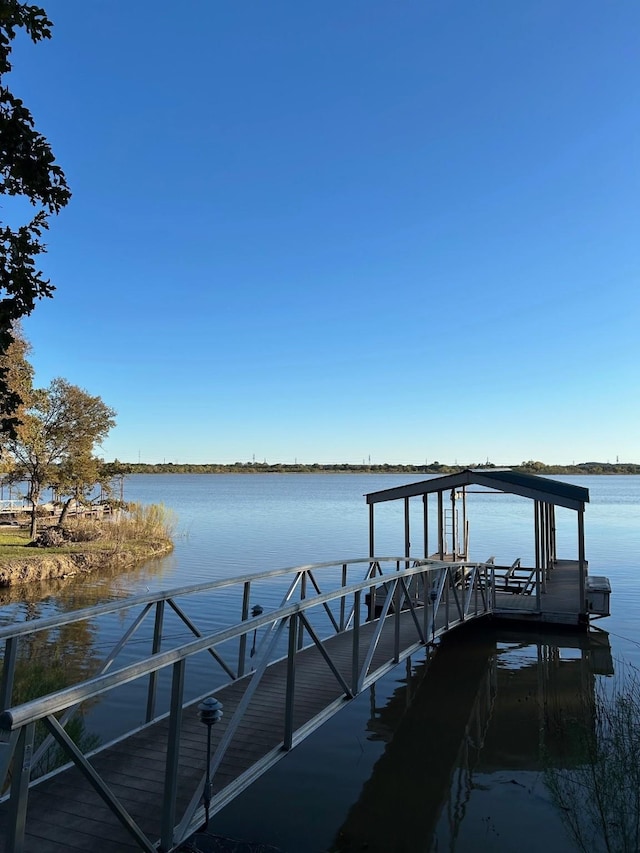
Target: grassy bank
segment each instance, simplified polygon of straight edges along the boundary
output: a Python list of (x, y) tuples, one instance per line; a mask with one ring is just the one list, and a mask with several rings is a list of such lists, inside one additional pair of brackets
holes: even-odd
[(71, 519), (65, 525), (62, 536), (51, 537), (65, 541), (45, 547), (34, 547), (30, 541), (28, 529), (15, 527), (0, 529), (0, 587), (18, 583), (64, 577), (82, 572), (91, 572), (107, 566), (128, 568), (153, 557), (172, 551), (174, 520), (172, 514), (161, 505), (133, 506), (103, 520)]

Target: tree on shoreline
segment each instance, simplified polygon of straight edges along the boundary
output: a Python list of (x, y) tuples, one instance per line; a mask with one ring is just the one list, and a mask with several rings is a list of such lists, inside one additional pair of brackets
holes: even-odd
[[(33, 117), (22, 101), (8, 89), (5, 78), (12, 68), (10, 57), (16, 31), (22, 28), (33, 43), (50, 38), (52, 23), (42, 8), (16, 0), (0, 0), (0, 194), (27, 199), (37, 212), (29, 221), (15, 228), (0, 221), (0, 355), (6, 354), (14, 340), (15, 323), (32, 312), (38, 299), (52, 296), (54, 287), (36, 266), (36, 257), (47, 250), (42, 238), (51, 214), (57, 214), (68, 202), (71, 195), (63, 171), (57, 164), (47, 140), (36, 130)], [(0, 364), (0, 431), (13, 436), (20, 419), (19, 412), (22, 401), (19, 389), (11, 384), (7, 364)]]
[(48, 389), (33, 390), (30, 395), (30, 403), (21, 416), (21, 422), (16, 426), (15, 437), (5, 437), (4, 448), (13, 465), (12, 479), (28, 483), (27, 499), (31, 505), (31, 539), (37, 536), (38, 503), (43, 489), (48, 485), (59, 486), (66, 495), (83, 494), (87, 488), (95, 484), (94, 476), (99, 477), (99, 462), (93, 456), (94, 446), (102, 442), (115, 423), (115, 412), (104, 403), (100, 397), (94, 396), (62, 379), (54, 379)]

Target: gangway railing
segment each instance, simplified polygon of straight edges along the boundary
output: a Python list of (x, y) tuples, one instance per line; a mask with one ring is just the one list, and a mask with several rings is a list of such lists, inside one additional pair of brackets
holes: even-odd
[(0, 513), (9, 514), (19, 512), (25, 512), (30, 509), (31, 505), (29, 502), (24, 499), (0, 499)]
[[(265, 672), (276, 660), (286, 660), (285, 709), (280, 742), (257, 769), (250, 768), (213, 798), (208, 809), (212, 815), (323, 722), (399, 662), (455, 626), (491, 611), (496, 601), (492, 565), (479, 563), (447, 563), (434, 560), (414, 560), (405, 556), (349, 560), (273, 570), (114, 601), (60, 616), (45, 618), (0, 630), (5, 649), (0, 695), (1, 704), (0, 729), (5, 739), (0, 750), (0, 781), (10, 778), (8, 847), (17, 853), (23, 849), (31, 769), (53, 741), (81, 771), (142, 851), (173, 851), (202, 825), (204, 787), (220, 766), (253, 697), (259, 690)], [(156, 701), (159, 672), (171, 669), (169, 712), (169, 740), (164, 771), (164, 791), (157, 839), (145, 834), (64, 729), (81, 704), (100, 699), (122, 685), (148, 678), (145, 721), (157, 720)], [(12, 696), (19, 643), (37, 632), (128, 610), (139, 610), (94, 677), (12, 707)], [(246, 678), (247, 686), (225, 729), (184, 814), (178, 819), (176, 812), (181, 719), (185, 700), (185, 663), (194, 655), (207, 651), (228, 682)], [(294, 727), (296, 656), (314, 645), (338, 684), (340, 697), (299, 727)], [(240, 620), (210, 633), (201, 631), (178, 598), (221, 592), (230, 586), (240, 591)], [(155, 616), (150, 656), (113, 670), (116, 659), (150, 614)], [(249, 617), (252, 590), (262, 583), (292, 576), (277, 607)], [(196, 638), (163, 651), (163, 629), (168, 607)], [(332, 658), (323, 641), (329, 636), (350, 633), (351, 665), (347, 673)], [(393, 630), (393, 651), (388, 660), (373, 667), (374, 656), (384, 630)], [(413, 627), (412, 640), (401, 643), (400, 620), (410, 618)], [(35, 726), (41, 722), (49, 735), (34, 753)], [(248, 639), (254, 636), (252, 672), (246, 675)], [(376, 592), (384, 589), (384, 600), (379, 618), (375, 618)], [(359, 581), (348, 577), (355, 570), (362, 572)], [(369, 593), (369, 607), (364, 604), (363, 593)], [(365, 636), (365, 622), (374, 623)], [(260, 644), (254, 641), (260, 630)]]

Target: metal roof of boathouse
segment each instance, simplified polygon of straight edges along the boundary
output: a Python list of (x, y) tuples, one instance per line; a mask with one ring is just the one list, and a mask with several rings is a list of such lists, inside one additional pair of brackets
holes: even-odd
[(508, 469), (468, 469), (456, 473), (365, 494), (367, 505), (375, 503), (435, 493), (470, 485), (476, 485), (575, 510), (584, 510), (584, 504), (589, 501), (589, 489), (538, 475), (524, 473)]

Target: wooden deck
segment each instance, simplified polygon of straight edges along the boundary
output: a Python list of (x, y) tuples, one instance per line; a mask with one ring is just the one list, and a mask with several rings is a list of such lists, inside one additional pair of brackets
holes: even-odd
[(570, 560), (558, 560), (549, 574), (546, 584), (546, 592), (541, 593), (540, 610), (538, 607), (535, 592), (530, 595), (521, 595), (497, 591), (494, 614), (495, 618), (568, 625), (576, 625), (581, 624), (580, 614), (582, 610), (579, 594), (578, 562)]
[[(103, 853), (119, 853), (141, 849), (75, 767), (42, 780), (33, 787), (29, 795), (24, 852), (29, 853), (62, 853), (66, 851), (99, 851)], [(96, 753), (90, 761), (149, 839), (159, 839), (162, 817), (163, 785), (169, 721), (165, 718)], [(263, 760), (265, 770), (286, 753), (282, 750), (286, 671), (286, 661), (281, 661), (268, 668), (214, 780), (213, 795), (230, 785), (257, 762)], [(314, 645), (296, 655), (296, 699), (294, 719), (296, 730), (344, 696), (344, 692)], [(184, 709), (180, 739), (180, 761), (176, 818), (180, 819), (205, 771), (206, 727), (199, 721), (195, 702)], [(213, 729), (213, 749), (223, 734), (250, 680), (250, 675), (216, 692), (216, 697), (224, 704), (224, 717)], [(352, 663), (352, 632), (345, 632), (329, 639), (324, 645), (343, 676), (349, 682)], [(388, 619), (370, 667), (373, 671), (393, 658), (395, 620)], [(400, 623), (401, 660), (415, 649), (417, 637), (415, 625), (409, 613), (402, 613)], [(8, 801), (0, 805), (0, 851), (9, 851), (7, 844)], [(377, 623), (368, 623), (360, 627), (361, 638), (373, 632)], [(360, 664), (364, 659), (366, 646), (363, 642)]]

